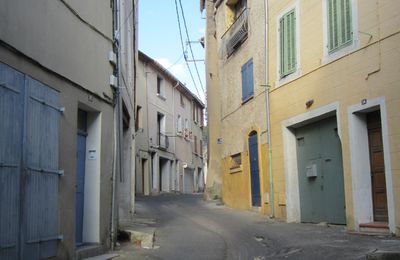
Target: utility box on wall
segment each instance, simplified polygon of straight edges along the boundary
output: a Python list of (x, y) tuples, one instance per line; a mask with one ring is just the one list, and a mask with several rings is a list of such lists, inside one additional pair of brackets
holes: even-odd
[(306, 167), (306, 176), (309, 178), (313, 177), (317, 177), (317, 167), (315, 163), (312, 164)]

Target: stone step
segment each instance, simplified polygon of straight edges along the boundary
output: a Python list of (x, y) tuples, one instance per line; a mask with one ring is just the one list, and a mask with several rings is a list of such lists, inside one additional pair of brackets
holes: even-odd
[(130, 239), (131, 243), (138, 245), (143, 248), (146, 249), (153, 249), (154, 247), (155, 235), (155, 231), (156, 229), (152, 227), (148, 227), (138, 226), (133, 229), (125, 229), (122, 231), (126, 232), (130, 234)]
[(95, 257), (85, 258), (82, 260), (107, 260), (115, 258), (119, 256), (118, 254), (102, 254), (104, 255), (95, 256)]
[(390, 234), (390, 231), (387, 223), (383, 222), (372, 222), (370, 223), (364, 223), (359, 225), (360, 231), (360, 232), (364, 233), (373, 234), (378, 234), (385, 235)]

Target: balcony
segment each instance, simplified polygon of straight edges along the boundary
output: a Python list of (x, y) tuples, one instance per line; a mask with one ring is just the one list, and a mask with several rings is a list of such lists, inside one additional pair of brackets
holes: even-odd
[(249, 9), (247, 8), (240, 13), (238, 17), (234, 22), (223, 35), (221, 38), (225, 44), (226, 48), (227, 56), (229, 56), (247, 39), (248, 35), (248, 25)]
[(164, 135), (166, 134), (158, 133), (158, 134), (157, 138), (158, 136), (157, 143), (158, 149), (165, 150), (167, 150), (169, 147), (169, 140), (168, 136)]

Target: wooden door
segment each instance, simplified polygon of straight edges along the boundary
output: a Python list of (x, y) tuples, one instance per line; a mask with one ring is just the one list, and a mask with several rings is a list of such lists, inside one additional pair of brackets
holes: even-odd
[(250, 167), (251, 183), (252, 205), (252, 206), (256, 207), (260, 207), (261, 205), (260, 183), (259, 168), (258, 147), (257, 133), (253, 132), (249, 137), (249, 151)]
[(371, 113), (367, 114), (367, 122), (368, 134), (371, 176), (372, 191), (373, 207), (374, 221), (388, 222), (387, 200), (386, 191), (386, 184), (385, 175), (384, 158), (381, 122), (380, 111), (376, 111)]

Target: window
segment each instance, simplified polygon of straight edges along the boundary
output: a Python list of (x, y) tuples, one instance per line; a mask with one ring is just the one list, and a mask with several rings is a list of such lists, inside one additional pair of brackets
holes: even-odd
[(182, 94), (180, 94), (180, 101), (181, 107), (185, 107), (184, 98)]
[(235, 154), (231, 156), (230, 165), (230, 169), (235, 169), (240, 168), (242, 163), (241, 160), (241, 154), (239, 153), (237, 154)]
[(157, 95), (161, 97), (164, 97), (164, 92), (163, 79), (161, 77), (157, 76)]
[(328, 26), (328, 47), (329, 53), (335, 52), (335, 51), (344, 47), (352, 44), (353, 38), (352, 28), (351, 5), (350, 0), (327, 0)]
[(241, 70), (242, 80), (242, 101), (244, 102), (248, 100), (252, 97), (254, 93), (253, 80), (253, 61), (251, 58), (247, 63), (243, 65)]
[(178, 134), (182, 134), (183, 129), (182, 118), (179, 114), (178, 116), (177, 121), (177, 132)]
[(138, 131), (141, 127), (142, 129), (142, 110), (141, 106), (137, 106), (136, 112), (135, 125), (135, 130)]
[(196, 155), (198, 153), (197, 144), (197, 136), (194, 135), (194, 151)]
[(228, 0), (226, 4), (230, 8), (232, 13), (232, 17), (229, 25), (233, 23), (234, 21), (238, 19), (242, 12), (246, 9), (247, 5), (247, 0)]
[(202, 140), (198, 141), (200, 142), (199, 147), (199, 155), (202, 156), (203, 156), (203, 141)]
[(280, 77), (282, 78), (296, 71), (297, 60), (296, 57), (296, 17), (295, 8), (282, 16), (279, 20), (279, 29), (280, 51)]

